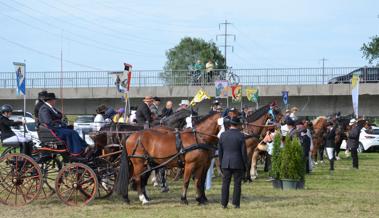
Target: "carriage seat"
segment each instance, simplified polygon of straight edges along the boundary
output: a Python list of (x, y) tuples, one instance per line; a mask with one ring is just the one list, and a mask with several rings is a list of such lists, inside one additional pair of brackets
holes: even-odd
[(43, 147), (47, 147), (55, 149), (66, 149), (66, 147), (65, 142), (58, 137), (53, 131), (45, 126), (41, 125), (40, 125), (37, 132), (38, 134), (39, 139), (41, 142), (40, 146), (41, 145)]

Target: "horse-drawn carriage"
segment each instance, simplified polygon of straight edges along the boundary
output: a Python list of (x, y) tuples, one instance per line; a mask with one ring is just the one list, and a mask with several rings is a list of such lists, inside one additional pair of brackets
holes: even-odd
[[(117, 161), (118, 157), (121, 153), (121, 147), (116, 145), (108, 145), (101, 148), (97, 148), (85, 155), (74, 155), (69, 152), (64, 142), (55, 135), (50, 129), (40, 126), (38, 132), (39, 138), (41, 142), (41, 147), (34, 148), (31, 157), (17, 152), (18, 144), (2, 144), (7, 148), (0, 157), (0, 203), (12, 206), (21, 206), (29, 203), (38, 198), (42, 199), (47, 198), (56, 193), (62, 202), (68, 205), (84, 205), (89, 203), (95, 198), (105, 198), (112, 194), (116, 180)], [(109, 152), (110, 149), (119, 151), (113, 152)]]

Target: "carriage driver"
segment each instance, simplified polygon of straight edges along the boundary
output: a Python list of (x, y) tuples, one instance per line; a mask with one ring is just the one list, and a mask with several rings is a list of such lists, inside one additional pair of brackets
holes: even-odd
[(39, 111), (39, 121), (41, 125), (44, 125), (55, 132), (59, 138), (63, 140), (66, 144), (71, 154), (78, 155), (84, 153), (87, 146), (86, 142), (79, 136), (77, 132), (72, 129), (68, 128), (66, 124), (62, 122), (62, 114), (59, 110), (55, 108), (56, 98), (54, 93), (48, 93), (46, 96), (44, 105), (42, 105)]
[(14, 121), (8, 118), (12, 115), (12, 113), (13, 109), (11, 105), (6, 104), (2, 106), (1, 107), (0, 123), (1, 139), (3, 144), (19, 144), (21, 149), (21, 152), (27, 155), (31, 155), (33, 145), (30, 136), (25, 135), (18, 133), (13, 132), (11, 128), (11, 126), (19, 126), (24, 124), (24, 121)]

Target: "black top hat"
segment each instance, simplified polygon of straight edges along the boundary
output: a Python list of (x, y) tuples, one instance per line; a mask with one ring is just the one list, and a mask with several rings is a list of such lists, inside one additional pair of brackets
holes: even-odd
[(234, 107), (230, 108), (229, 112), (237, 112), (239, 111), (235, 108)]
[(45, 97), (46, 102), (47, 101), (49, 100), (53, 100), (57, 99), (55, 95), (55, 93), (47, 93)]
[(239, 117), (234, 117), (230, 119), (230, 124), (233, 125), (241, 125), (242, 123)]
[(159, 101), (160, 103), (161, 99), (158, 97), (154, 97), (153, 100), (155, 101)]
[(38, 93), (38, 99), (45, 100), (46, 96), (48, 93), (46, 90), (44, 90)]
[(294, 126), (295, 124), (295, 122), (292, 118), (288, 117), (287, 117), (285, 121), (286, 124), (289, 125)]
[(219, 105), (219, 103), (220, 103), (218, 99), (217, 99), (213, 101), (213, 105)]

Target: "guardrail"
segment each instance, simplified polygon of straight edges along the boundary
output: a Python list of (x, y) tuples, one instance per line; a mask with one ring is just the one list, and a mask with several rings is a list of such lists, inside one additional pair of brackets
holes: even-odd
[[(341, 76), (347, 75), (351, 72), (358, 69), (357, 67), (332, 67), (328, 68), (273, 68), (251, 69), (232, 69), (232, 72), (238, 76), (240, 84), (245, 85), (267, 85), (326, 84), (332, 79)], [(27, 88), (60, 88), (58, 87), (71, 88), (100, 87), (113, 87), (115, 82), (115, 77), (109, 73), (116, 71), (68, 71), (62, 72), (27, 72), (26, 79), (26, 84)], [(202, 85), (213, 85), (215, 80), (220, 79), (224, 79), (228, 77), (227, 70), (222, 69), (220, 70), (214, 70), (214, 76), (210, 77), (202, 71), (198, 72), (186, 70), (176, 71), (161, 71), (163, 70), (150, 71), (136, 70), (132, 72), (131, 87), (158, 86), (170, 85), (175, 86)], [(16, 85), (15, 72), (4, 72), (0, 74), (0, 88), (15, 88)], [(369, 81), (379, 81), (378, 74), (373, 74)]]

